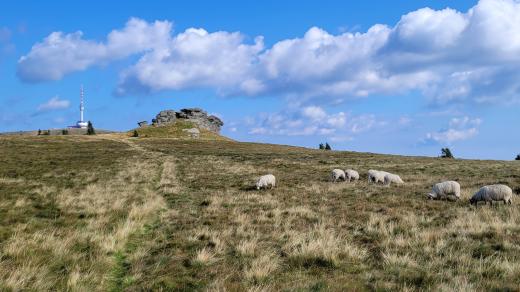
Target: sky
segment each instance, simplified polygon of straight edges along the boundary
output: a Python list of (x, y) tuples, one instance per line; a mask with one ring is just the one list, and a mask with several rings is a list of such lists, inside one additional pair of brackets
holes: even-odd
[(151, 120), (160, 110), (199, 107), (224, 120), (222, 134), (237, 140), (315, 147), (327, 141), (333, 149), (406, 155), (439, 156), (441, 148), (448, 147), (459, 158), (512, 160), (520, 151), (520, 132), (514, 128), (520, 124), (520, 4), (515, 0), (449, 1), (189, 1), (127, 1), (123, 4), (115, 1), (19, 1), (3, 1), (0, 5), (0, 132), (60, 128), (75, 124), (79, 117), (79, 87), (85, 87), (85, 116), (96, 128), (122, 131), (135, 128), (138, 121)]

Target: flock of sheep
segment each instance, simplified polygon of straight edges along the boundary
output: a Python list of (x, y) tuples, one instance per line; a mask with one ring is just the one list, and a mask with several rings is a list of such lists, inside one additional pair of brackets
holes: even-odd
[[(512, 204), (513, 190), (509, 187), (502, 184), (483, 186), (472, 196), (469, 202), (476, 205), (481, 201), (488, 202), (492, 205), (492, 201), (502, 201), (506, 204)], [(451, 196), (460, 199), (460, 192), (461, 188), (459, 183), (454, 181), (445, 181), (434, 185), (431, 192), (426, 196), (430, 199), (446, 199)], [(381, 183), (389, 187), (391, 183), (400, 184), (405, 183), (398, 175), (383, 171), (375, 170), (368, 170), (368, 183)], [(340, 169), (333, 169), (330, 174), (330, 178), (333, 183), (340, 181), (349, 182), (359, 180), (359, 173), (351, 169), (344, 170)], [(270, 173), (259, 178), (256, 184), (258, 190), (262, 189), (273, 188), (276, 186), (276, 177)]]

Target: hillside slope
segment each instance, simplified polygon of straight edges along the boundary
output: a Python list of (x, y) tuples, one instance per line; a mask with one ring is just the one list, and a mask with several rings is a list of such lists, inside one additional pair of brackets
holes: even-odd
[[(516, 195), (512, 206), (470, 206), (466, 200), (483, 184), (506, 183), (518, 191), (520, 187), (520, 164), (516, 162), (453, 160), (314, 150), (295, 147), (222, 141), (179, 139), (133, 139), (112, 135), (64, 137), (0, 137), (0, 290), (230, 290), (234, 291), (325, 290), (516, 290), (520, 285), (520, 202)], [(427, 200), (425, 195), (434, 183), (446, 179), (458, 180), (462, 186), (462, 200), (455, 202)], [(388, 187), (367, 184), (366, 173), (371, 168), (382, 169), (400, 174), (406, 184)], [(356, 168), (363, 177), (356, 183), (329, 183), (328, 176), (331, 168)], [(257, 177), (270, 172), (277, 176), (278, 184), (274, 190), (257, 191), (252, 187)]]
[(133, 135), (134, 130), (138, 132), (139, 137), (146, 138), (166, 138), (187, 139), (191, 139), (190, 135), (186, 130), (190, 129), (195, 128), (199, 129), (200, 133), (197, 139), (202, 140), (210, 140), (233, 141), (228, 138), (203, 128), (199, 128), (196, 124), (186, 121), (179, 120), (174, 123), (166, 125), (158, 126), (159, 127), (150, 126), (142, 128), (138, 128), (128, 132), (129, 135)]

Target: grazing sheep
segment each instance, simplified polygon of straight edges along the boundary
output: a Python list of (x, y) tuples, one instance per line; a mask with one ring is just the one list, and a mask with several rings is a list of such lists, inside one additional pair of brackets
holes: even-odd
[(512, 205), (512, 199), (513, 193), (511, 188), (505, 185), (499, 184), (491, 185), (485, 186), (481, 188), (474, 194), (470, 200), (471, 204), (477, 205), (479, 201), (484, 201), (485, 203), (489, 202), (492, 206), (492, 201), (504, 201), (504, 204), (508, 203)]
[(439, 199), (446, 198), (451, 195), (456, 197), (458, 201), (459, 198), (460, 200), (460, 185), (458, 182), (454, 181), (443, 181), (445, 182), (438, 183), (434, 185), (431, 192), (427, 195), (429, 199)]
[(335, 182), (340, 179), (346, 180), (346, 176), (344, 171), (340, 169), (333, 169), (331, 173), (331, 181), (334, 182)]
[(349, 183), (352, 180), (359, 180), (359, 173), (356, 171), (351, 169), (347, 169), (346, 171), (345, 169), (346, 179)]
[(260, 177), (257, 182), (256, 185), (257, 190), (259, 190), (262, 188), (266, 188), (264, 189), (270, 188), (274, 188), (276, 184), (276, 180), (274, 175), (270, 174), (268, 174)]
[(390, 173), (386, 173), (384, 177), (384, 183), (386, 186), (390, 186), (391, 183), (401, 184), (405, 183), (404, 182), (398, 175)]
[(388, 175), (388, 172), (375, 170), (369, 170), (368, 173), (368, 182), (371, 183), (384, 183), (384, 178), (387, 173)]

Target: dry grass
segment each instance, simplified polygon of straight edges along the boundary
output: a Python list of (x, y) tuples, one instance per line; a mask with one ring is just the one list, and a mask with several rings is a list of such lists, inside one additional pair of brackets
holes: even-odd
[[(0, 191), (3, 197), (0, 210), (0, 290), (195, 290), (216, 291), (343, 290), (462, 291), (485, 290), (517, 290), (520, 285), (520, 204), (471, 207), (466, 200), (483, 184), (506, 183), (518, 191), (520, 184), (520, 164), (513, 162), (448, 160), (341, 152), (327, 152), (280, 146), (259, 144), (165, 139), (129, 139), (119, 134), (93, 137), (1, 138), (0, 147), (4, 168), (0, 170)], [(458, 180), (463, 187), (461, 201), (427, 201), (426, 196), (432, 184), (445, 179)], [(364, 173), (373, 167), (400, 174), (406, 184), (388, 187), (367, 183)], [(330, 184), (327, 180), (332, 168), (353, 168), (363, 174), (359, 182)], [(258, 191), (251, 188), (258, 176), (269, 172), (276, 176), (279, 183), (275, 189)], [(78, 148), (90, 154), (78, 156)]]
[(273, 252), (268, 251), (264, 251), (259, 257), (252, 260), (250, 265), (245, 269), (244, 274), (245, 278), (251, 281), (258, 282), (264, 281), (267, 277), (274, 273), (279, 267), (279, 263), (280, 261), (277, 255)]
[[(130, 236), (139, 232), (165, 208), (164, 198), (155, 191), (158, 174), (156, 170), (155, 162), (137, 160), (118, 165), (112, 161), (120, 169), (112, 169), (116, 172), (107, 178), (104, 172), (85, 172), (81, 169), (68, 171), (79, 171), (81, 176), (92, 183), (69, 187), (68, 183), (45, 181), (45, 177), (53, 177), (53, 174), (62, 170), (58, 168), (53, 170), (41, 180), (27, 191), (32, 192), (33, 196), (16, 198), (13, 205), (22, 212), (32, 209), (34, 199), (38, 197), (42, 211), (53, 211), (54, 221), (44, 225), (28, 217), (27, 223), (14, 224), (12, 235), (2, 243), (2, 259), (0, 266), (0, 278), (4, 289), (20, 290), (31, 289), (38, 290), (69, 289), (76, 290), (106, 289), (117, 286), (109, 276), (118, 264), (114, 254), (125, 253), (126, 245)], [(20, 188), (28, 186), (21, 183), (31, 177), (14, 181)], [(76, 136), (72, 141), (79, 141)], [(90, 139), (82, 143), (90, 143)], [(101, 142), (107, 147), (107, 142)]]
[[(134, 129), (137, 131), (140, 138), (159, 138), (182, 139), (193, 139), (189, 133), (183, 130), (194, 128), (198, 128), (195, 123), (184, 121), (177, 120), (175, 123), (156, 127), (157, 126), (151, 126), (140, 128)], [(228, 141), (231, 141), (231, 139), (202, 128), (199, 128), (200, 134), (198, 140)], [(132, 130), (127, 133), (127, 137), (133, 136), (135, 130)]]
[(215, 263), (218, 259), (215, 254), (207, 248), (202, 248), (201, 250), (197, 251), (193, 261), (194, 263), (202, 265), (209, 265)]

